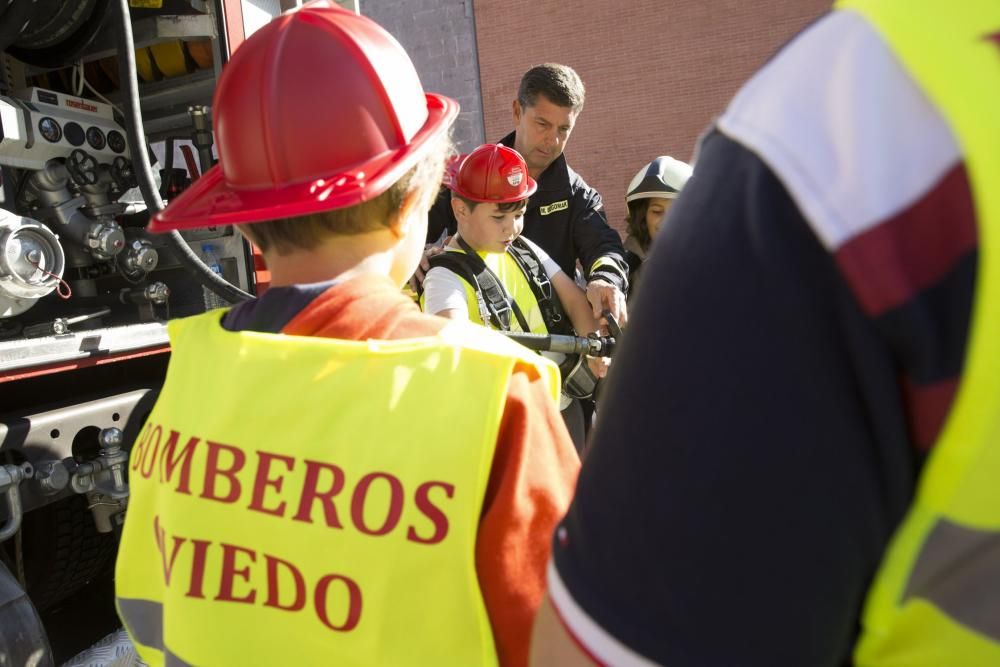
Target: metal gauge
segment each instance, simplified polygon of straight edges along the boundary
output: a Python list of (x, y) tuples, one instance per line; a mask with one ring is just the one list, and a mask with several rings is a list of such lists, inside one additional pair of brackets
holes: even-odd
[(99, 127), (90, 126), (86, 132), (86, 139), (88, 144), (95, 150), (103, 150), (107, 143), (103, 132)]
[(62, 129), (57, 121), (49, 117), (44, 117), (39, 120), (38, 127), (40, 134), (48, 141), (54, 143), (59, 141), (62, 137)]
[(85, 132), (79, 124), (73, 121), (66, 123), (63, 129), (65, 134), (66, 139), (72, 146), (80, 146), (84, 144), (85, 140)]
[(112, 130), (108, 132), (107, 138), (107, 142), (112, 151), (116, 153), (123, 153), (126, 149), (126, 139), (121, 133), (116, 130)]

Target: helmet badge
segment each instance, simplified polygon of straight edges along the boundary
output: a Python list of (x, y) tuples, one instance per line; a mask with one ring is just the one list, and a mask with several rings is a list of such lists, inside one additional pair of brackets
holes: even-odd
[(507, 172), (506, 177), (507, 182), (513, 187), (518, 187), (521, 183), (523, 179), (523, 173), (520, 166), (515, 166)]

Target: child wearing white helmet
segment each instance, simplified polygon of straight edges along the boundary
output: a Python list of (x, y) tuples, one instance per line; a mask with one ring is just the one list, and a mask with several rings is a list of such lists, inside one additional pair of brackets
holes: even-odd
[(624, 243), (630, 274), (631, 293), (636, 294), (640, 268), (670, 208), (692, 174), (692, 166), (668, 156), (660, 156), (640, 169), (629, 184), (626, 195), (628, 210), (626, 218), (628, 236)]

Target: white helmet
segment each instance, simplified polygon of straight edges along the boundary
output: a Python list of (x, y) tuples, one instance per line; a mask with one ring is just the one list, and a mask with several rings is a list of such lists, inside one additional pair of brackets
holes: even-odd
[(626, 202), (649, 198), (663, 198), (672, 199), (676, 198), (692, 174), (692, 166), (668, 156), (659, 156), (640, 170), (630, 182), (626, 195)]

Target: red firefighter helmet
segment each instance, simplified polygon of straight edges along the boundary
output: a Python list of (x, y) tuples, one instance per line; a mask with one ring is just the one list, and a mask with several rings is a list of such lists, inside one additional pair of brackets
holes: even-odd
[(466, 156), (450, 176), (448, 186), (455, 193), (471, 201), (501, 203), (516, 202), (530, 197), (537, 190), (537, 183), (530, 176), (525, 162), (519, 153), (513, 149), (497, 144), (486, 144), (477, 148)]
[(441, 95), (425, 94), (410, 58), (391, 34), (369, 19), (341, 8), (330, 0), (317, 0), (272, 20), (243, 43), (223, 70), (213, 100), (213, 124), (220, 162), (154, 217), (148, 229), (155, 232), (287, 218), (356, 205), (382, 194), (421, 159), (425, 148), (448, 129), (459, 111), (457, 102)]

